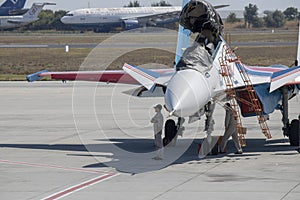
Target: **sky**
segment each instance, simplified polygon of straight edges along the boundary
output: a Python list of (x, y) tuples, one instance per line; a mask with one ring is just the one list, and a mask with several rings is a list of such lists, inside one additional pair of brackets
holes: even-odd
[[(111, 7), (122, 7), (125, 5), (127, 5), (130, 0), (86, 0), (88, 1), (82, 0), (27, 0), (25, 7), (29, 7), (35, 2), (52, 2), (58, 4), (55, 6), (48, 6), (47, 9), (60, 10), (66, 10), (68, 11), (83, 8), (87, 8), (89, 4), (91, 8), (92, 7), (102, 8)], [(228, 10), (244, 10), (245, 5), (246, 7), (249, 3), (256, 4), (259, 8), (261, 13), (265, 10), (274, 10), (278, 9), (280, 10), (284, 10), (288, 7), (292, 6), (293, 7), (297, 7), (300, 11), (300, 0), (208, 0), (213, 5), (220, 5), (227, 4), (231, 6), (225, 9)], [(150, 6), (154, 2), (158, 2), (161, 0), (138, 0), (144, 6)], [(182, 1), (183, 0), (166, 0), (170, 3), (175, 6), (180, 6)], [(4, 2), (4, 0), (0, 0), (0, 2)]]

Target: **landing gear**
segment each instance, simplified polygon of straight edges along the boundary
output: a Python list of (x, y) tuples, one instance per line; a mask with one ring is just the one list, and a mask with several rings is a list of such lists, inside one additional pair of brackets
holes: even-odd
[(179, 135), (182, 136), (185, 129), (183, 126), (184, 122), (185, 122), (184, 118), (179, 117), (178, 120), (177, 124), (175, 124), (175, 121), (170, 119), (166, 121), (165, 126), (165, 137), (163, 140), (163, 145), (165, 146), (169, 145), (174, 146), (176, 145), (177, 139)]
[(296, 119), (292, 121), (289, 128), (289, 135), (290, 145), (293, 146), (299, 146), (299, 120)]
[(282, 88), (282, 106), (281, 110), (282, 112), (282, 116), (283, 128), (282, 128), (284, 136), (289, 136), (289, 123), (288, 108), (289, 104), (288, 106), (288, 86), (287, 88), (286, 86)]
[(299, 120), (293, 120), (290, 125), (290, 122), (289, 124), (288, 111), (288, 87), (286, 86), (282, 88), (282, 108), (281, 108), (283, 119), (282, 117), (283, 127), (283, 134), (289, 138), (290, 144), (292, 146), (299, 146), (299, 137), (300, 133), (299, 128)]
[(165, 146), (169, 145), (176, 136), (177, 133), (175, 121), (170, 119), (166, 121), (165, 126), (165, 138), (163, 140), (163, 145)]

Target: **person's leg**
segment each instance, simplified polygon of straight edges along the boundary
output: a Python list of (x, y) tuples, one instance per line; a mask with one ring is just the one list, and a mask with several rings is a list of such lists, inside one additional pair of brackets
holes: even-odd
[(241, 146), (239, 142), (238, 135), (237, 131), (235, 130), (232, 135), (232, 138), (234, 142), (235, 146), (237, 150), (237, 153), (242, 153), (243, 152)]
[(162, 140), (162, 131), (160, 131), (160, 132), (156, 134), (157, 139), (156, 137), (157, 141), (157, 146), (158, 148), (162, 148), (163, 145)]
[(224, 134), (223, 139), (222, 137), (222, 141), (220, 145), (220, 150), (221, 152), (225, 152), (225, 149), (228, 141), (231, 135), (231, 133), (229, 129), (227, 129)]
[(155, 134), (155, 147), (157, 148), (161, 148), (162, 144), (161, 146), (162, 140), (162, 135), (160, 131), (159, 133)]
[(161, 160), (163, 157), (163, 148), (162, 135), (162, 131), (161, 131), (155, 135), (155, 137), (157, 145), (157, 150), (156, 155), (153, 159), (157, 160)]

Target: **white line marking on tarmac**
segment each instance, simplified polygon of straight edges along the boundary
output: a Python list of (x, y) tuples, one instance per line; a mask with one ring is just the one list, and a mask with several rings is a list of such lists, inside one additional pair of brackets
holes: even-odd
[(75, 185), (71, 187), (56, 193), (45, 198), (42, 200), (57, 200), (70, 195), (74, 193), (79, 191), (96, 184), (112, 178), (120, 174), (106, 174), (92, 179), (79, 184)]
[(76, 171), (92, 173), (102, 173), (107, 174), (110, 172), (105, 171), (93, 170), (78, 168), (67, 167), (59, 166), (50, 165), (42, 164), (30, 163), (24, 162), (20, 162), (5, 160), (0, 160), (0, 163), (8, 164), (13, 165), (18, 165), (34, 167), (43, 168), (58, 169), (68, 171)]

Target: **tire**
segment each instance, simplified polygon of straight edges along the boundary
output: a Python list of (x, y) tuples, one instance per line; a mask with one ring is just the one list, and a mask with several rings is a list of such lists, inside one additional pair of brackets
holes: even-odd
[(211, 155), (218, 155), (219, 151), (218, 150), (218, 143), (216, 143), (214, 147), (213, 147), (211, 151)]
[(176, 129), (176, 125), (174, 120), (167, 120), (165, 124), (165, 131), (164, 146), (167, 146), (175, 137), (177, 133)]
[(299, 146), (299, 120), (296, 120), (296, 119), (292, 121), (290, 126), (289, 129), (289, 135), (290, 145), (293, 146)]

